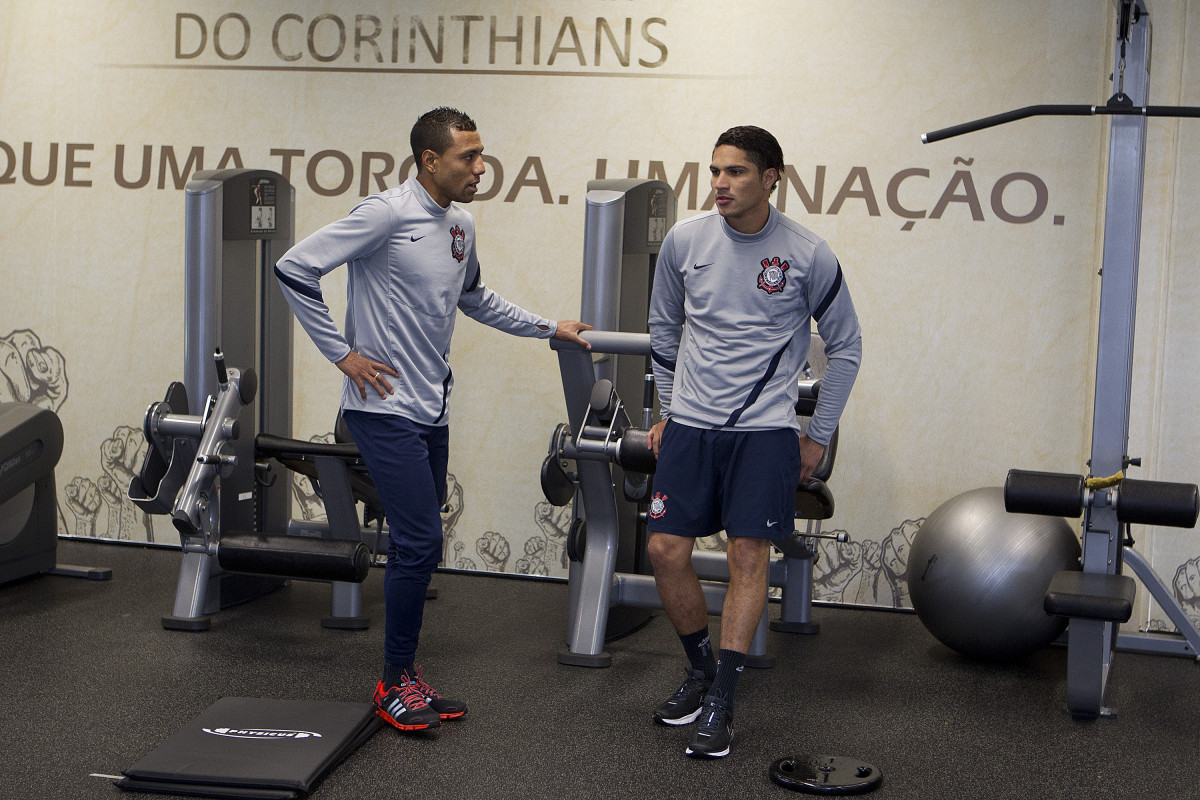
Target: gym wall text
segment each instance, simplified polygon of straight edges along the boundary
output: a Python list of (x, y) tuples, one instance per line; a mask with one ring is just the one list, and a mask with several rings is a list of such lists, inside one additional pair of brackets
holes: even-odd
[(470, 13), (424, 17), (416, 15), (368, 13), (345, 14), (323, 13), (308, 18), (298, 13), (284, 13), (272, 18), (256, 18), (235, 12), (211, 16), (181, 11), (173, 16), (175, 62), (229, 63), (238, 62), (326, 68), (401, 65), (431, 69), (483, 64), (500, 68), (571, 68), (655, 70), (666, 65), (669, 50), (664, 40), (667, 21), (660, 17), (552, 17), (515, 15), (507, 17)]
[[(997, 175), (987, 170), (973, 171), (974, 159), (955, 158), (949, 168), (906, 167), (889, 174), (860, 165), (847, 168), (786, 165), (774, 203), (786, 214), (790, 200), (801, 203), (806, 214), (832, 216), (855, 209), (871, 217), (882, 217), (885, 211), (899, 219), (901, 231), (911, 231), (919, 220), (939, 220), (948, 215), (983, 223), (991, 220), (1020, 225), (1045, 219), (1051, 196), (1046, 180), (1028, 171), (1010, 170)], [(355, 155), (331, 148), (312, 152), (296, 148), (270, 148), (265, 159), (260, 152), (249, 162), (238, 147), (211, 148), (116, 144), (112, 153), (112, 182), (122, 189), (182, 190), (193, 173), (206, 169), (244, 168), (248, 164), (278, 171), (284, 178), (318, 196), (333, 197), (355, 192), (360, 198), (399, 184), (412, 174), (414, 161), (410, 154), (401, 159), (386, 151), (363, 151)], [(33, 186), (93, 187), (96, 145), (92, 143), (22, 143), (18, 148), (0, 139), (0, 187), (21, 183)], [(572, 196), (554, 192), (541, 156), (526, 156), (515, 170), (490, 153), (483, 157), (488, 171), (476, 202), (499, 198), (508, 204), (527, 196), (544, 205), (567, 205)], [(713, 209), (715, 197), (711, 189), (699, 200), (708, 179), (698, 161), (686, 162), (675, 172), (660, 160), (627, 160), (624, 177), (659, 179), (671, 184), (682, 208), (692, 211)], [(558, 176), (553, 184), (580, 189), (588, 178), (614, 177), (608, 159), (597, 158), (593, 176)], [(1065, 225), (1066, 215), (1059, 210), (1049, 216), (1053, 226)]]

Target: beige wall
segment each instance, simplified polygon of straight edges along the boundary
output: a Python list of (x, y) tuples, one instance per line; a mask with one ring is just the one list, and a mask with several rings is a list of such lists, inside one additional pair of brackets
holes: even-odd
[[(848, 531), (857, 544), (826, 553), (820, 591), (827, 598), (888, 604), (906, 601), (887, 575), (901, 570), (915, 524), (944, 500), (971, 487), (1001, 484), (1009, 466), (1083, 472), (1088, 450), (1106, 136), (1102, 120), (1036, 119), (929, 146), (919, 142), (923, 131), (1038, 102), (1101, 103), (1110, 93), (1112, 10), (1095, 0), (881, 2), (592, 0), (563, 3), (458, 1), (390, 3), (28, 2), (0, 1), (0, 170), (0, 269), (0, 330), (23, 363), (65, 363), (66, 394), (60, 376), (33, 383), (36, 399), (57, 409), (66, 429), (67, 447), (58, 469), (64, 530), (85, 535), (173, 539), (162, 519), (153, 535), (115, 492), (138, 457), (142, 413), (182, 372), (182, 195), (169, 169), (159, 175), (166, 147), (182, 166), (192, 148), (203, 147), (203, 168), (213, 168), (234, 147), (244, 166), (283, 170), (278, 150), (302, 150), (289, 169), (297, 190), (298, 237), (348, 212), (360, 195), (363, 153), (389, 153), (399, 168), (414, 117), (437, 104), (459, 105), (474, 117), (504, 176), (493, 198), (473, 205), (485, 280), (509, 299), (552, 317), (578, 315), (584, 189), (603, 159), (608, 176), (660, 174), (679, 188), (681, 217), (696, 212), (709, 193), (703, 171), (715, 136), (732, 124), (756, 123), (774, 131), (807, 194), (824, 193), (809, 209), (794, 181), (777, 198), (788, 213), (830, 240), (843, 265), (863, 322), (865, 362), (845, 419), (835, 485), (839, 511), (831, 526)], [(555, 361), (544, 343), (510, 338), (463, 319), (455, 340), (451, 470), (463, 492), (447, 562), (561, 575), (561, 520), (542, 519), (536, 474), (552, 427), (565, 418)], [(1192, 210), (1200, 199), (1200, 123), (1152, 121), (1148, 159), (1132, 452), (1145, 458), (1143, 477), (1196, 481), (1194, 258), (1200, 235)], [(1200, 12), (1182, 0), (1156, 3), (1152, 102), (1200, 104)], [(296, 436), (326, 434), (336, 411), (339, 375), (297, 331)], [(1200, 553), (1193, 533), (1151, 532), (1142, 544), (1167, 580)], [(419, 32), (410, 62), (412, 16), (433, 36), (440, 16), (445, 26), (444, 57), (435, 64)], [(152, 175), (142, 188), (122, 188), (114, 175), (118, 146), (125, 147), (124, 179), (135, 180), (149, 144)], [(627, 67), (602, 32), (596, 63), (597, 17), (622, 41), (627, 18), (632, 32)], [(322, 14), (333, 14), (350, 28), (338, 58), (335, 19), (317, 21), (310, 48), (305, 31)], [(333, 149), (355, 164), (349, 189), (335, 191), (345, 174), (334, 156), (313, 157)], [(502, 38), (522, 27), (521, 62), (511, 41), (489, 42), (492, 17)], [(354, 53), (356, 16), (368, 37), (378, 17), (380, 35)], [(344, 274), (326, 280), (338, 320)], [(507, 544), (508, 562), (488, 564), (499, 538)], [(45, 186), (51, 148), (57, 142), (57, 176)], [(1035, 214), (1035, 184), (1045, 187), (1046, 207)], [(392, 61), (391, 30), (398, 13), (397, 61)], [(693, 163), (703, 183), (680, 181)], [(1009, 181), (998, 204), (992, 189)]]

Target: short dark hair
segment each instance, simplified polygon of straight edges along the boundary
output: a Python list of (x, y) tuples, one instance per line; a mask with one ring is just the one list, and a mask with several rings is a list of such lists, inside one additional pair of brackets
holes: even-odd
[[(784, 159), (781, 147), (776, 139), (770, 132), (755, 126), (737, 126), (727, 130), (719, 136), (714, 146), (714, 150), (723, 145), (731, 145), (744, 151), (751, 162), (759, 169), (760, 173), (773, 167), (781, 178), (784, 172)], [(778, 184), (778, 179), (771, 190)]]
[(464, 113), (456, 109), (448, 107), (439, 107), (419, 116), (410, 133), (410, 145), (419, 172), (422, 164), (421, 157), (425, 150), (431, 150), (439, 155), (443, 154), (453, 141), (451, 130), (466, 131), (477, 131), (476, 123)]

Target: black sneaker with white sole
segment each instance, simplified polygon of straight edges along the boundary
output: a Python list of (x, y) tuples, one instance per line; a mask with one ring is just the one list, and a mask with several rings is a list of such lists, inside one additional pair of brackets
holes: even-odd
[(655, 710), (653, 716), (655, 723), (676, 726), (692, 723), (700, 714), (703, 701), (711, 686), (711, 682), (702, 670), (687, 669), (687, 678), (678, 690)]
[(686, 755), (698, 758), (718, 758), (728, 755), (733, 735), (732, 710), (724, 703), (706, 697), (706, 701), (699, 715), (699, 720), (691, 741), (685, 751)]

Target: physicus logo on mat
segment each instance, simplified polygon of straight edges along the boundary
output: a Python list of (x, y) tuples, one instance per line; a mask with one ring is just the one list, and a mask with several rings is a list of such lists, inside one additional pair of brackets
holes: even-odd
[(309, 731), (278, 729), (241, 728), (220, 727), (216, 728), (202, 728), (203, 732), (213, 735), (230, 738), (253, 739), (299, 739), (322, 738), (320, 733)]

